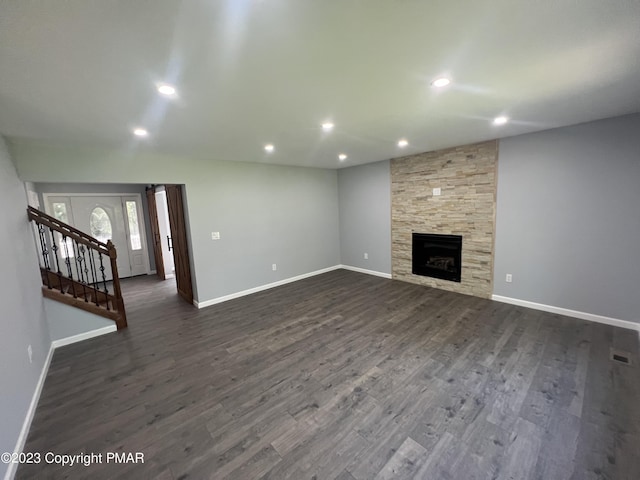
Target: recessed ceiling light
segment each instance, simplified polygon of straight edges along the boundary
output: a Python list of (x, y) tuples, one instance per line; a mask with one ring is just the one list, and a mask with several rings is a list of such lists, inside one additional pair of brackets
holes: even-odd
[(142, 128), (135, 128), (133, 131), (134, 135), (138, 136), (139, 137), (145, 137), (148, 135), (148, 131), (146, 129)]
[(450, 84), (451, 80), (445, 77), (441, 77), (436, 79), (431, 83), (432, 86), (440, 88), (440, 87), (444, 87)]
[(269, 153), (270, 153), (274, 151), (274, 145), (272, 144), (267, 144), (264, 146), (264, 150)]
[(167, 96), (171, 96), (176, 94), (176, 89), (174, 86), (167, 84), (162, 84), (158, 85), (157, 90), (159, 93)]
[(341, 153), (338, 155), (338, 159), (341, 161), (343, 161), (347, 159), (347, 155), (343, 153)]
[(405, 139), (400, 139), (398, 142), (398, 147), (403, 148), (407, 146), (408, 146), (408, 141)]
[(499, 116), (494, 119), (493, 122), (494, 125), (503, 125), (507, 123), (509, 119), (505, 116)]
[(334, 128), (334, 124), (330, 122), (326, 122), (322, 124), (322, 129), (326, 132), (330, 131)]

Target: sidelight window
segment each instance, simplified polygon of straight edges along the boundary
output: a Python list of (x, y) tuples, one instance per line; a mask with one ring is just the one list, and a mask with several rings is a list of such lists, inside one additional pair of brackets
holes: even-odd
[(126, 201), (126, 209), (128, 221), (130, 238), (131, 250), (142, 250), (140, 230), (137, 212), (137, 206), (135, 201)]
[[(70, 238), (63, 239), (62, 235), (56, 232), (55, 237), (57, 240), (59, 254), (65, 258), (75, 258), (73, 244)], [(60, 221), (68, 224), (69, 222), (66, 205), (64, 202), (53, 202), (52, 204), (54, 217)]]

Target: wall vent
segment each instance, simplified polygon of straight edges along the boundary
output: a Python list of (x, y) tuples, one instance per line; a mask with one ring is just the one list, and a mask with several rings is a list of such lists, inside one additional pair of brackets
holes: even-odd
[(610, 354), (610, 359), (618, 363), (626, 365), (630, 365), (632, 364), (631, 360), (631, 356), (629, 352), (619, 350), (611, 349)]

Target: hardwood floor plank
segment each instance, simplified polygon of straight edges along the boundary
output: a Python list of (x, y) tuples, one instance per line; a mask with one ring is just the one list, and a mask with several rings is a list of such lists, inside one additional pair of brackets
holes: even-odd
[[(454, 479), (640, 479), (640, 362), (637, 332), (343, 270), (338, 270), (198, 310), (179, 299), (172, 282), (142, 277), (122, 281), (129, 329), (56, 349), (24, 451), (66, 453), (144, 452), (145, 464), (99, 464), (68, 467), (54, 464), (20, 465), (16, 478), (167, 479), (309, 479), (370, 480), (375, 478)], [(630, 356), (631, 366), (611, 361), (612, 349)]]
[(498, 473), (497, 480), (506, 479), (520, 479), (522, 480), (533, 479), (535, 474), (535, 468), (542, 443), (542, 429), (539, 427), (525, 420), (518, 418), (511, 433), (510, 443), (505, 453), (505, 463)]
[[(238, 479), (244, 479), (249, 480), (258, 479), (276, 466), (282, 460), (279, 454), (269, 445), (267, 445), (247, 461), (234, 470), (224, 478), (231, 480)], [(212, 474), (211, 478), (215, 478)]]
[(375, 478), (377, 480), (412, 479), (428, 455), (428, 451), (409, 436), (384, 466), (378, 473)]

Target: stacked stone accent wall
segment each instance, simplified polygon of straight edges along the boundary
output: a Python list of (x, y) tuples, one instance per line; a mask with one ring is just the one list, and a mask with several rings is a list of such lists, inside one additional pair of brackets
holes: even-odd
[[(398, 158), (391, 161), (392, 199), (392, 275), (394, 279), (415, 283), (490, 299), (492, 293), (493, 263), (493, 252), (495, 229), (497, 159), (498, 153), (498, 141), (481, 143)], [(462, 257), (462, 277), (460, 283), (411, 274), (412, 232), (463, 235)], [(441, 196), (433, 196), (433, 188), (441, 188)]]

